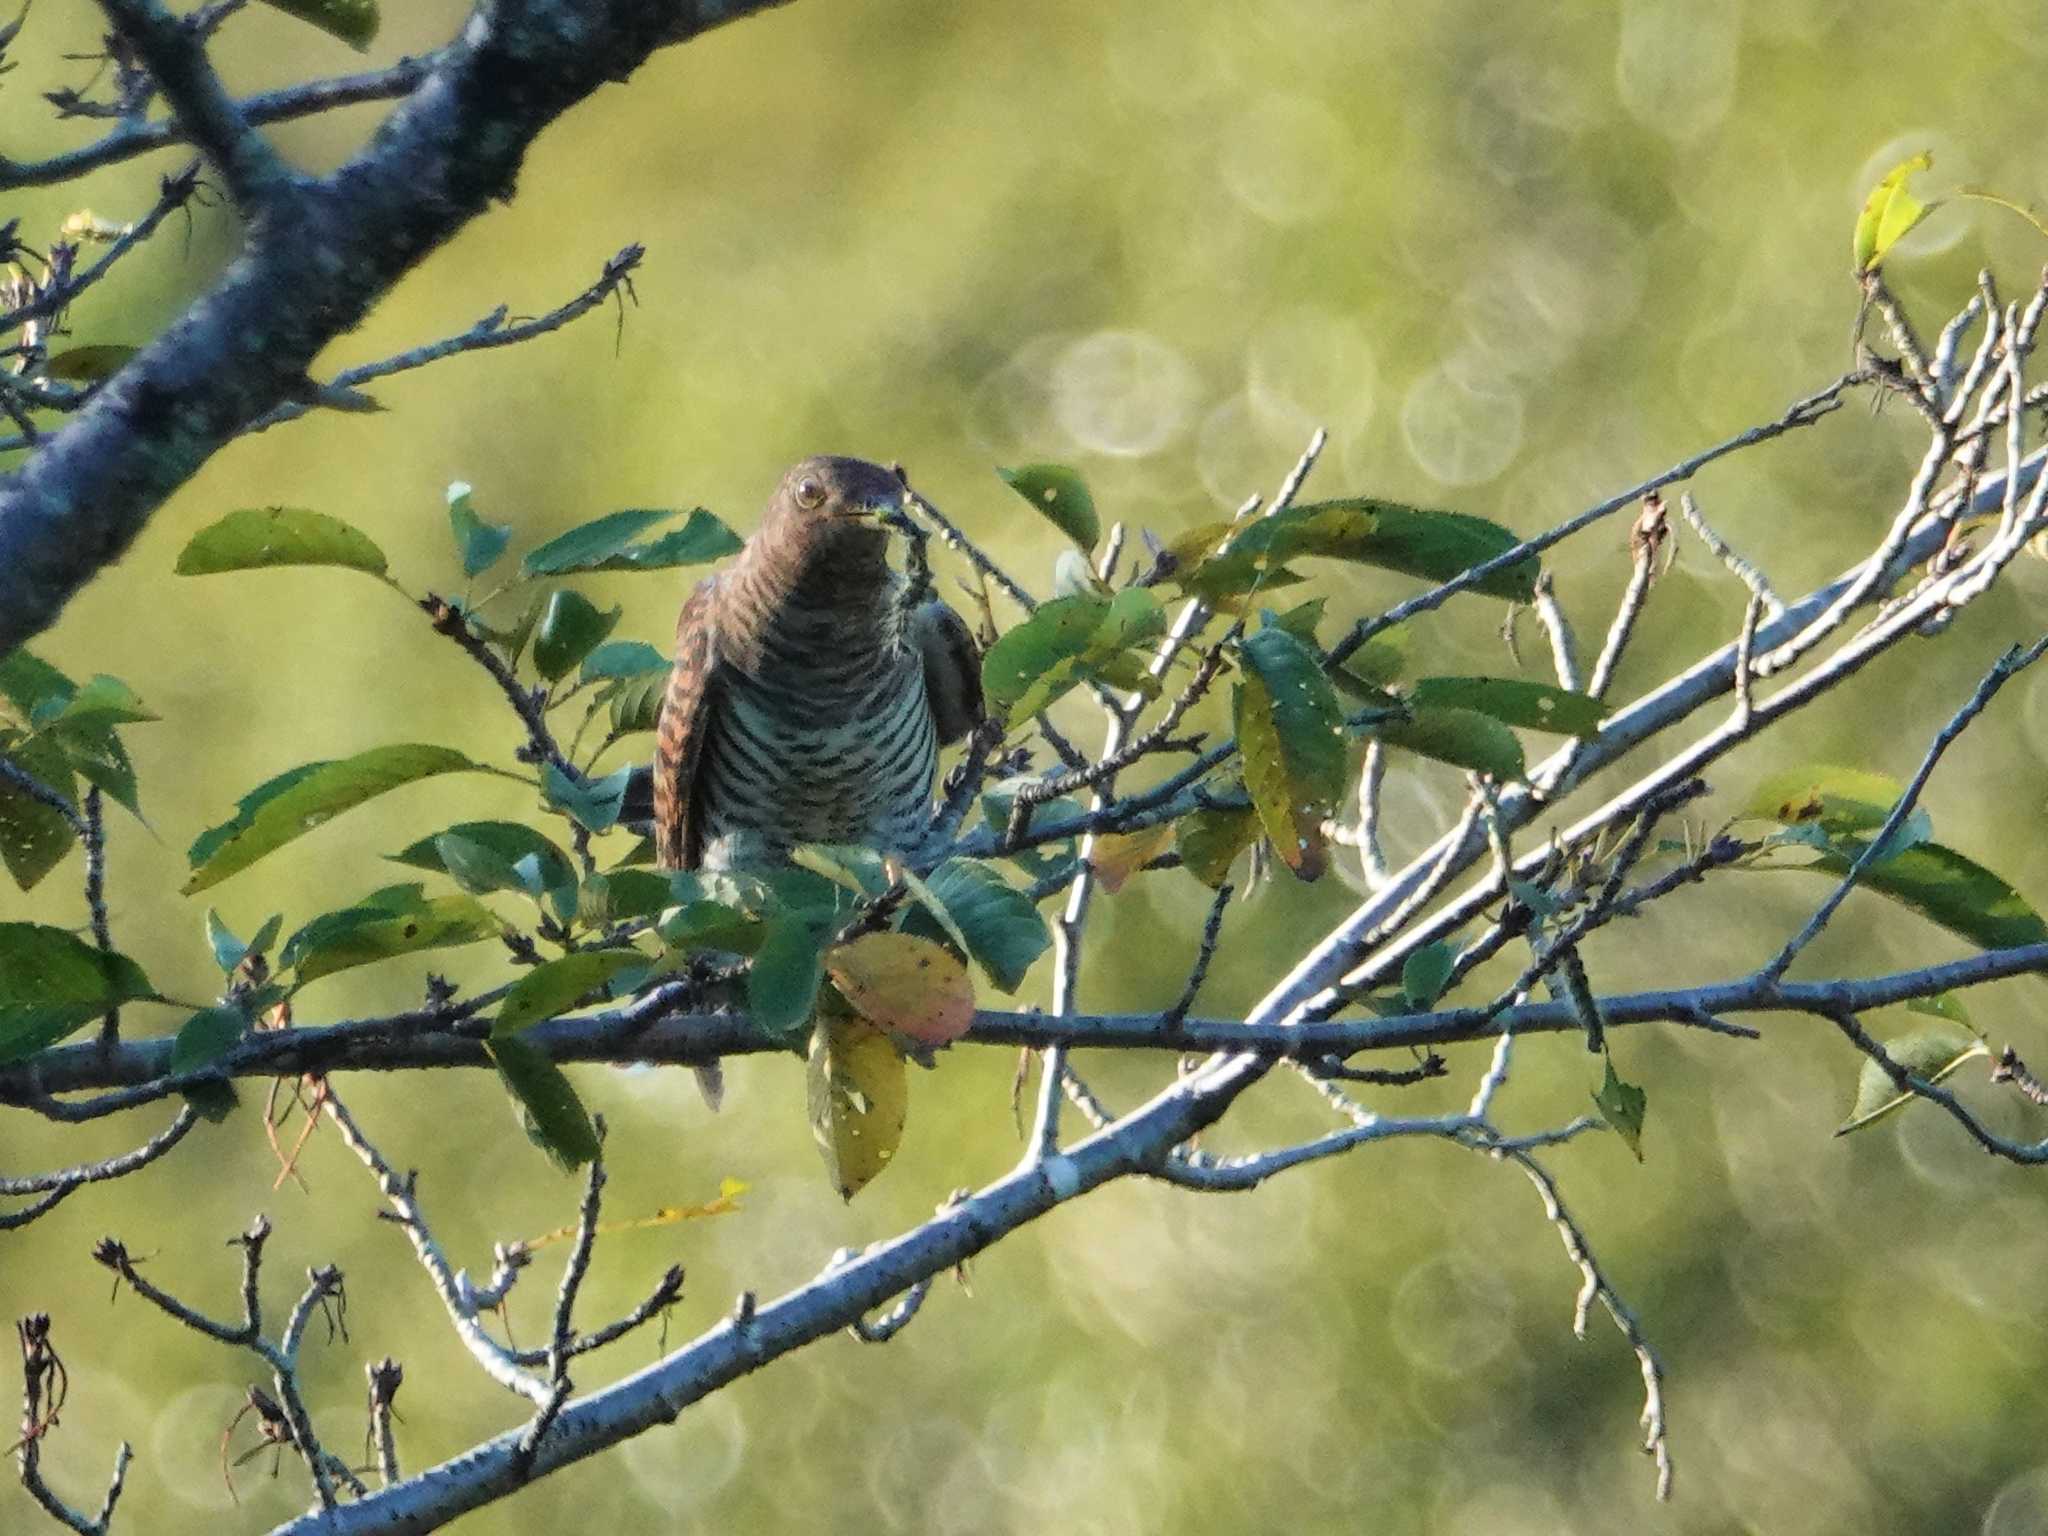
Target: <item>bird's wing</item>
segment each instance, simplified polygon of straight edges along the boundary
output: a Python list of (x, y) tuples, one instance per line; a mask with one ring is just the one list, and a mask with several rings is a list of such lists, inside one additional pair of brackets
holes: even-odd
[(927, 698), (941, 744), (950, 744), (963, 738), (983, 718), (984, 706), (980, 673), (980, 657), (971, 631), (962, 617), (943, 601), (933, 597), (915, 609), (909, 617), (908, 630), (922, 660)]
[(703, 841), (702, 819), (695, 804), (697, 774), (711, 720), (720, 668), (716, 638), (716, 578), (708, 578), (695, 588), (679, 615), (673, 667), (659, 718), (653, 780), (656, 864), (669, 870), (694, 868), (701, 857)]

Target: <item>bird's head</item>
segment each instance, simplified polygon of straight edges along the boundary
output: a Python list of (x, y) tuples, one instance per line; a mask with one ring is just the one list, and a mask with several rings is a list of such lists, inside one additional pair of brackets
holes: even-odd
[(840, 456), (814, 456), (795, 463), (784, 475), (764, 517), (763, 530), (775, 538), (793, 538), (806, 546), (880, 550), (885, 545), (889, 529), (906, 527), (904, 482), (894, 471), (863, 460)]

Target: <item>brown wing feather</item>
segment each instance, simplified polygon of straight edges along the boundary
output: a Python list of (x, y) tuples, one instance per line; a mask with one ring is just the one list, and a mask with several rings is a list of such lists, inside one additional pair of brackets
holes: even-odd
[(653, 778), (656, 864), (667, 869), (694, 869), (702, 855), (702, 819), (695, 814), (695, 783), (716, 690), (719, 661), (715, 641), (716, 577), (699, 582), (679, 614), (673, 668), (660, 713)]
[(979, 654), (970, 629), (964, 620), (942, 600), (934, 598), (920, 605), (910, 616), (908, 629), (922, 659), (927, 698), (941, 744), (951, 744), (963, 738), (981, 720), (984, 711)]

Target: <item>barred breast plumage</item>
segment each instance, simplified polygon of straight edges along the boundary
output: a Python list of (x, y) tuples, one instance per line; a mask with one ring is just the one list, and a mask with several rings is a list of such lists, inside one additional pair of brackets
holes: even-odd
[(657, 856), (667, 868), (755, 866), (783, 861), (803, 842), (844, 842), (915, 856), (925, 835), (940, 743), (963, 735), (980, 715), (978, 668), (967, 626), (941, 602), (911, 604), (903, 580), (887, 566), (888, 517), (900, 517), (902, 483), (888, 471), (852, 458), (804, 460), (786, 474), (761, 527), (727, 571), (699, 585), (679, 618), (676, 660), (660, 723), (654, 782)]

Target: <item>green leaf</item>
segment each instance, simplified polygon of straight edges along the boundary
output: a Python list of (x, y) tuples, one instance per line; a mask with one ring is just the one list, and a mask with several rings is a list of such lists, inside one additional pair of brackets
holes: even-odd
[(578, 910), (582, 920), (592, 927), (652, 917), (674, 904), (671, 883), (667, 875), (653, 870), (614, 867), (609, 873), (589, 877), (583, 884)]
[(1292, 634), (1307, 646), (1314, 647), (1318, 645), (1316, 632), (1325, 615), (1328, 597), (1317, 597), (1280, 612), (1268, 615), (1268, 621)]
[[(545, 835), (523, 824), (503, 821), (462, 822), (414, 843), (388, 858), (393, 862), (450, 875), (460, 881), (446, 861), (440, 843), (443, 838), (453, 838), (471, 847), (487, 850), (513, 877), (512, 884), (501, 888), (526, 890), (533, 894), (576, 886), (576, 871), (567, 854)], [(530, 859), (535, 879), (531, 882), (518, 870), (522, 862)]]
[(508, 991), (490, 1028), (494, 1040), (560, 1014), (576, 1005), (580, 999), (602, 988), (611, 978), (627, 968), (646, 964), (646, 955), (629, 949), (577, 952), (549, 961), (525, 973)]
[[(1441, 583), (1515, 547), (1521, 540), (1500, 525), (1464, 514), (1426, 510), (1377, 499), (1355, 498), (1296, 506), (1239, 525), (1226, 548), (1175, 579), (1186, 589), (1213, 602), (1284, 584), (1287, 562), (1302, 557), (1333, 558), (1400, 572)], [(1471, 590), (1515, 601), (1531, 601), (1540, 564), (1533, 555), (1478, 582)]]
[(103, 951), (63, 929), (26, 922), (0, 923), (0, 1064), (20, 1060), (65, 1037), (119, 1004), (157, 997), (142, 968), (123, 954)]
[(419, 884), (408, 884), (373, 893), (357, 905), (316, 918), (297, 931), (283, 948), (278, 965), (293, 970), (301, 986), (342, 970), (431, 949), (455, 947), (499, 937), (503, 925), (473, 897), (467, 894), (425, 898)]
[(671, 661), (652, 645), (641, 641), (611, 641), (597, 646), (584, 658), (579, 676), (582, 683), (611, 679), (629, 679), (658, 673), (664, 680), (671, 669)]
[(217, 1006), (194, 1013), (179, 1030), (173, 1042), (167, 1070), (174, 1076), (202, 1069), (226, 1054), (236, 1046), (246, 1033), (246, 1020), (237, 1008), (226, 1006)]
[(113, 376), (141, 350), (138, 346), (119, 344), (89, 344), (68, 349), (50, 356), (41, 370), (43, 376), (65, 382), (83, 384), (99, 383)]
[(1946, 992), (1931, 996), (1909, 999), (1904, 1006), (1910, 1011), (1948, 1021), (1976, 1034), (1966, 1007), (1956, 994)]
[(791, 851), (791, 862), (824, 878), (857, 895), (878, 896), (891, 885), (881, 854), (872, 849), (857, 845), (823, 844), (804, 844)]
[(642, 544), (628, 546), (594, 565), (576, 568), (598, 571), (641, 571), (676, 568), (708, 563), (737, 552), (744, 543), (721, 519), (701, 508), (691, 510), (683, 526)]
[(237, 509), (195, 535), (179, 554), (174, 569), (179, 575), (200, 575), (279, 566), (338, 566), (381, 576), (387, 571), (386, 557), (376, 543), (354, 526), (324, 513), (301, 508), (269, 507)]
[(1412, 1011), (1423, 1012), (1435, 1006), (1449, 980), (1456, 954), (1447, 942), (1438, 941), (1411, 952), (1404, 960), (1401, 978), (1402, 992), (1407, 1005)]
[(538, 896), (544, 888), (538, 883), (541, 877), (541, 863), (537, 858), (527, 866), (535, 882), (531, 886), (516, 862), (488, 845), (451, 831), (438, 835), (434, 842), (443, 869), (465, 892), (480, 894), (503, 890), (515, 890)]
[[(1928, 1083), (1938, 1083), (1955, 1072), (1971, 1058), (1990, 1054), (1984, 1042), (1968, 1031), (1947, 1022), (1920, 1027), (1885, 1043), (1886, 1053), (1910, 1073)], [(1840, 1136), (1863, 1128), (1892, 1113), (1918, 1096), (1909, 1092), (1901, 1092), (1882, 1064), (1873, 1058), (1865, 1058), (1860, 1072), (1855, 1102), (1847, 1120), (1835, 1132)]]
[[(71, 825), (60, 812), (19, 789), (7, 777), (0, 777), (0, 858), (20, 890), (30, 890), (65, 857), (76, 838)], [(75, 806), (76, 796), (72, 771), (58, 743), (46, 737), (10, 739), (10, 734), (0, 734), (0, 760), (7, 761)]]
[(1396, 717), (1374, 722), (1367, 732), (1390, 745), (1459, 767), (1488, 774), (1501, 781), (1522, 779), (1526, 771), (1523, 749), (1511, 730), (1493, 717), (1462, 709), (1425, 708), (1411, 711), (1406, 718)]
[(338, 815), (404, 784), (447, 773), (485, 771), (482, 766), (455, 750), (430, 744), (396, 744), (372, 749), (345, 759), (301, 765), (260, 785), (241, 800), (234, 818), (200, 835), (187, 854), (193, 873), (181, 890), (188, 895), (215, 885)]
[(76, 685), (63, 673), (23, 648), (0, 658), (0, 692), (13, 706), (23, 723), (27, 723), (48, 700), (69, 698), (76, 690)]
[(1346, 753), (1340, 708), (1334, 690), (1313, 652), (1287, 630), (1269, 624), (1240, 643), (1245, 675), (1234, 691), (1234, 719), (1244, 763), (1244, 779), (1261, 822), (1283, 861), (1303, 880), (1317, 879), (1326, 864), (1322, 825), (1345, 790)]
[[(942, 909), (969, 952), (998, 990), (1015, 992), (1031, 966), (1052, 942), (1044, 919), (1025, 893), (1010, 885), (993, 866), (983, 861), (954, 857), (943, 862), (923, 883), (931, 901)], [(917, 931), (916, 923), (906, 923), (904, 931)]]
[(611, 734), (614, 739), (639, 732), (650, 731), (656, 728), (669, 680), (666, 667), (662, 673), (621, 680), (608, 692), (607, 703)]
[(577, 591), (565, 588), (553, 591), (538, 628), (533, 653), (535, 667), (550, 683), (559, 679), (601, 643), (619, 621), (623, 609), (617, 606), (603, 613)]
[(88, 720), (59, 726), (51, 733), (70, 765), (81, 776), (140, 819), (137, 781), (131, 759), (111, 726), (97, 727)]
[(1352, 653), (1340, 666), (1331, 670), (1332, 682), (1343, 689), (1347, 683), (1377, 692), (1390, 688), (1407, 670), (1412, 642), (1412, 632), (1408, 624), (1398, 624), (1378, 633)]
[(718, 900), (696, 899), (682, 903), (658, 925), (658, 932), (669, 947), (687, 953), (726, 952), (744, 955), (754, 954), (764, 942), (769, 925), (761, 919)]
[(1868, 195), (1858, 217), (1852, 239), (1854, 270), (1860, 276), (1879, 267), (1894, 245), (1939, 204), (1923, 204), (1907, 190), (1906, 183), (1914, 173), (1932, 168), (1932, 153), (1923, 151), (1893, 166)]
[(249, 946), (235, 936), (214, 908), (208, 908), (205, 918), (205, 932), (217, 965), (224, 975), (231, 975), (249, 952)]
[(543, 768), (543, 787), (547, 804), (566, 813), (592, 833), (602, 833), (616, 825), (632, 774), (630, 764), (601, 779), (574, 781), (552, 762)]
[[(1020, 718), (1044, 708), (1079, 680), (1078, 661), (1108, 614), (1109, 602), (1093, 595), (1081, 595), (1044, 602), (1023, 622), (999, 637), (982, 659), (983, 690), (990, 711), (1008, 718)], [(1031, 710), (1017, 707), (1029, 700)]]
[(1639, 1163), (1643, 1160), (1641, 1141), (1648, 1098), (1644, 1090), (1621, 1079), (1616, 1073), (1611, 1056), (1606, 1059), (1604, 1080), (1600, 1088), (1591, 1097), (1602, 1118), (1622, 1139)]
[(1092, 550), (1100, 540), (1100, 523), (1092, 497), (1078, 473), (1069, 467), (1053, 464), (1033, 464), (1014, 469), (999, 468), (996, 472), (1008, 486), (1084, 550)]
[[(553, 575), (605, 569), (632, 568), (630, 559), (625, 566), (610, 566), (606, 563), (622, 556), (641, 532), (676, 515), (673, 509), (633, 509), (611, 513), (575, 527), (530, 551), (521, 562), (526, 575)], [(705, 518), (718, 528), (724, 527), (707, 513), (693, 512), (684, 533)], [(702, 558), (717, 558), (714, 553)]]
[(1484, 677), (1429, 677), (1418, 680), (1404, 696), (1409, 705), (1418, 710), (1442, 707), (1471, 710), (1506, 723), (1585, 739), (1597, 735), (1606, 706), (1590, 695), (1533, 681)]
[[(2048, 925), (2018, 892), (1998, 876), (1957, 851), (1928, 841), (1905, 849), (1871, 866), (1859, 877), (1857, 886), (1890, 897), (1970, 942), (1986, 949), (2048, 942)], [(1853, 839), (1844, 839), (1805, 867), (1838, 878), (1846, 874), (1864, 845)]]
[(571, 1171), (595, 1159), (601, 1147), (593, 1123), (566, 1075), (544, 1052), (516, 1033), (487, 1039), (485, 1047), (514, 1100), (527, 1135), (563, 1172)]
[(31, 723), (38, 729), (63, 730), (67, 728), (97, 732), (118, 724), (153, 721), (161, 718), (142, 707), (141, 701), (127, 685), (116, 678), (99, 673), (61, 700), (47, 699), (31, 713)]
[(448, 486), (446, 495), (451, 532), (462, 561), (465, 577), (473, 578), (489, 568), (503, 555), (510, 541), (512, 530), (510, 525), (491, 524), (482, 520), (472, 506), (472, 488), (468, 483), (457, 481)]
[(822, 977), (821, 955), (825, 938), (816, 924), (801, 916), (782, 916), (770, 921), (747, 972), (746, 983), (749, 1010), (756, 1024), (772, 1034), (789, 1035), (809, 1021)]
[(1176, 841), (1185, 868), (1204, 884), (1215, 890), (1224, 884), (1234, 859), (1260, 834), (1257, 810), (1249, 806), (1239, 809), (1199, 809), (1183, 817), (1176, 825)]
[(275, 8), (305, 22), (361, 51), (366, 50), (377, 34), (380, 21), (378, 0), (266, 0)]

